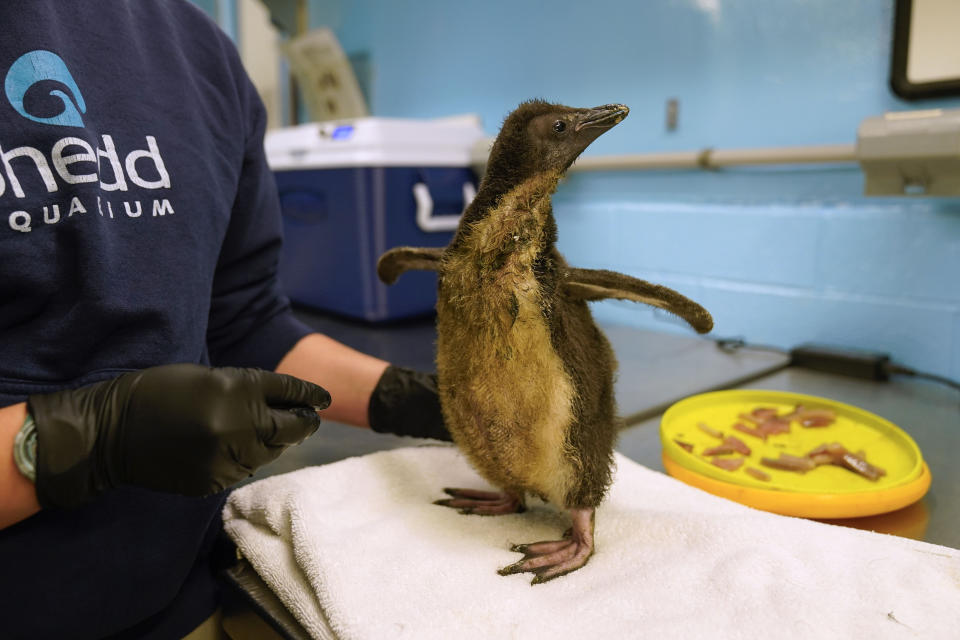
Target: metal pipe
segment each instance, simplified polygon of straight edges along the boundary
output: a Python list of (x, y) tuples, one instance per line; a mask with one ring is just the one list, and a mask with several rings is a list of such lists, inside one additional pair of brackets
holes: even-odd
[[(589, 155), (579, 158), (569, 170), (573, 171), (703, 169), (717, 169), (725, 167), (753, 165), (771, 165), (857, 163), (856, 144), (827, 145), (718, 150), (707, 148), (697, 151), (661, 152), (638, 154), (604, 155)], [(481, 172), (492, 143), (491, 139), (478, 143), (474, 150), (475, 166)]]
[(855, 144), (747, 149), (716, 150), (708, 148), (698, 151), (672, 152), (594, 156), (583, 156), (570, 169), (582, 171), (615, 170), (696, 169), (715, 169), (732, 166), (786, 164), (847, 163), (857, 163), (856, 148)]

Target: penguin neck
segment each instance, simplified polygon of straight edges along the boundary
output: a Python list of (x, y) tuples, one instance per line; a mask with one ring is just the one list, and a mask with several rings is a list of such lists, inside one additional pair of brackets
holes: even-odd
[(562, 174), (556, 171), (544, 171), (528, 177), (507, 191), (496, 194), (489, 190), (496, 184), (485, 179), (480, 191), (470, 209), (468, 219), (462, 223), (455, 242), (459, 248), (481, 258), (481, 263), (492, 262), (489, 266), (495, 269), (502, 264), (508, 254), (525, 263), (537, 256), (555, 240), (555, 225), (550, 198)]
[(477, 196), (465, 214), (453, 243), (455, 247), (482, 254), (512, 252), (532, 242), (536, 243), (545, 235), (552, 240), (555, 235), (555, 223), (553, 219), (550, 197), (555, 190), (562, 175), (561, 171), (547, 170), (522, 179), (504, 180), (494, 176), (485, 176)]

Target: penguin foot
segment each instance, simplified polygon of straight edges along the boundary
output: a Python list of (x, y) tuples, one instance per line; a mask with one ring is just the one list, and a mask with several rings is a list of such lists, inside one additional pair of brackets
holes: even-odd
[(573, 527), (565, 532), (563, 539), (555, 541), (546, 541), (515, 545), (510, 550), (525, 554), (521, 560), (497, 571), (501, 575), (510, 575), (518, 573), (530, 572), (535, 574), (532, 585), (543, 583), (576, 570), (585, 565), (593, 553), (594, 547), (594, 508), (570, 509), (573, 520)]
[(496, 492), (467, 489), (444, 488), (444, 492), (452, 498), (437, 500), (433, 504), (459, 509), (461, 514), (486, 515), (498, 515), (524, 512), (525, 508), (521, 499), (513, 494), (505, 492)]

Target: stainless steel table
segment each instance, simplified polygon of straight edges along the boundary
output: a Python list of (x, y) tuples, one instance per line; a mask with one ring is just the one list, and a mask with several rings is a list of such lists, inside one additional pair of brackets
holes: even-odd
[[(622, 432), (617, 450), (651, 469), (663, 471), (659, 433), (660, 416), (673, 402), (694, 394), (722, 388), (747, 388), (792, 391), (831, 398), (876, 413), (903, 428), (917, 441), (934, 478), (929, 493), (920, 502), (892, 514), (832, 522), (911, 537), (960, 549), (960, 415), (960, 392), (936, 384), (910, 379), (898, 379), (884, 383), (859, 380), (789, 367), (788, 356), (767, 350), (744, 348), (729, 352), (719, 349), (712, 340), (691, 336), (658, 333), (625, 327), (603, 327), (613, 345), (620, 365), (616, 389), (619, 410), (630, 426)], [(379, 326), (347, 321), (300, 309), (297, 314), (311, 326), (351, 346), (402, 365), (432, 370), (435, 333), (431, 319)], [(253, 479), (376, 451), (411, 445), (413, 440), (328, 423), (305, 443), (285, 453), (279, 460), (260, 470)]]

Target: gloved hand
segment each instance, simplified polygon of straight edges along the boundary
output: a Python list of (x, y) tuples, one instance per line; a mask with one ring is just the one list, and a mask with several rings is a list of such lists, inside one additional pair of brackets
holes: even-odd
[(130, 485), (193, 496), (209, 495), (251, 475), (257, 468), (276, 458), (288, 446), (300, 442), (317, 430), (320, 420), (314, 409), (324, 409), (331, 402), (327, 390), (296, 378), (256, 369), (212, 368), (191, 364), (171, 364), (128, 373), (111, 380), (76, 389), (32, 396), (26, 401), (37, 428), (36, 490), (41, 506), (76, 507), (111, 487)]
[(378, 432), (448, 441), (453, 440), (444, 424), (438, 395), (436, 375), (390, 365), (386, 369), (377, 384), (371, 396), (368, 412), (371, 429)]

